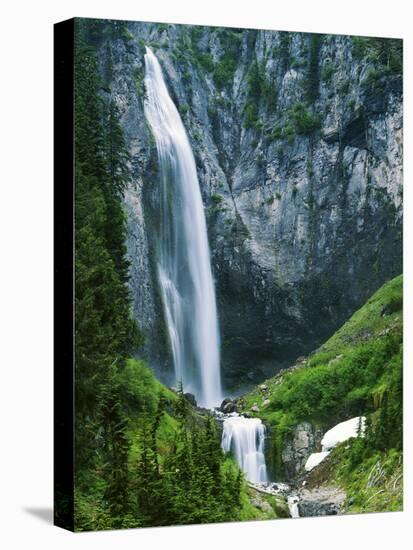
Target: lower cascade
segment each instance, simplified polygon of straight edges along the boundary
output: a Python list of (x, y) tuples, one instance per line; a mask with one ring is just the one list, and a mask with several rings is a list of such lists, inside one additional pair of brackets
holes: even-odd
[(287, 504), (290, 511), (291, 517), (292, 518), (300, 518), (298, 502), (299, 504), (299, 497), (296, 495), (289, 495), (287, 498)]
[(265, 427), (260, 419), (256, 418), (246, 418), (239, 416), (234, 416), (224, 419), (221, 445), (224, 452), (232, 452), (239, 465), (244, 472), (248, 481), (255, 483), (267, 483), (268, 479), (264, 453), (265, 435)]

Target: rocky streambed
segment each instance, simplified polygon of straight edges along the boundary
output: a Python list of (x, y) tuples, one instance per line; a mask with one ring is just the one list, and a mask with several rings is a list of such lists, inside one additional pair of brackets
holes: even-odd
[[(237, 401), (225, 399), (219, 408), (214, 411), (217, 421), (223, 426), (223, 449), (227, 452), (232, 452), (237, 461), (245, 473), (250, 488), (254, 493), (251, 503), (264, 510), (269, 504), (261, 495), (272, 495), (281, 511), (277, 517), (306, 517), (336, 515), (343, 512), (347, 495), (344, 490), (336, 485), (331, 477), (331, 451), (338, 445), (353, 437), (364, 437), (365, 417), (354, 417), (336, 425), (323, 434), (322, 429), (315, 429), (308, 421), (298, 424), (292, 437), (286, 443), (282, 453), (282, 459), (287, 476), (287, 482), (274, 481), (270, 479), (265, 463), (262, 462), (263, 440), (266, 430), (260, 419), (253, 417), (248, 413), (237, 413)], [(234, 425), (237, 429), (242, 428), (237, 434), (233, 433)], [(252, 428), (248, 431), (249, 422)], [(230, 432), (233, 441), (228, 437)], [(261, 470), (255, 471), (255, 467)]]

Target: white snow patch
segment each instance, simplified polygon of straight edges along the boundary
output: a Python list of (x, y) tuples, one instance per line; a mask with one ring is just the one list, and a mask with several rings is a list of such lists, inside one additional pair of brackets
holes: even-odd
[[(364, 435), (366, 418), (364, 417), (356, 417), (340, 423), (325, 433), (321, 442), (322, 446), (322, 451), (325, 452), (329, 451), (340, 443), (341, 443), (353, 437), (357, 437), (359, 433), (363, 436)], [(319, 455), (323, 453), (315, 453)]]
[(306, 462), (305, 466), (305, 470), (308, 472), (310, 471), (323, 461), (326, 457), (330, 454), (329, 451), (324, 451), (322, 452), (314, 453), (310, 455)]

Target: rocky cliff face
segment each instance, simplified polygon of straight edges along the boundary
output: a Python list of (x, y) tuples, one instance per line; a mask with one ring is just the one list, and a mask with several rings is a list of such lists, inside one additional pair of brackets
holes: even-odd
[(135, 314), (147, 337), (146, 350), (154, 366), (165, 373), (172, 371), (156, 280), (152, 236), (157, 219), (156, 199), (157, 195), (156, 151), (143, 114), (144, 45), (149, 45), (157, 55), (189, 135), (195, 156), (207, 220), (222, 336), (222, 367), (225, 386), (230, 390), (268, 376), (321, 343), (387, 279), (401, 272), (402, 86), (399, 71), (385, 70), (373, 56), (357, 53), (351, 37), (232, 29), (129, 23), (127, 37), (103, 40), (99, 46), (99, 60), (109, 89), (118, 106), (130, 151), (133, 178), (125, 198), (129, 229), (129, 248)]

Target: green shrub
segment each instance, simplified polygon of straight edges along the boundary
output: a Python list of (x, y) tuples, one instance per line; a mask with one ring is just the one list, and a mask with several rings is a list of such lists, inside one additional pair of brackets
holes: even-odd
[(334, 74), (334, 67), (333, 63), (329, 60), (327, 60), (323, 65), (321, 77), (323, 82), (327, 84), (327, 85), (331, 83), (333, 74)]
[(205, 27), (196, 25), (191, 28), (190, 33), (191, 38), (192, 42), (196, 44), (200, 39), (203, 33)]
[(272, 138), (274, 139), (278, 139), (282, 137), (282, 129), (280, 125), (281, 124), (276, 124), (271, 134)]
[(291, 125), (287, 124), (285, 125), (284, 126), (282, 132), (282, 137), (284, 138), (291, 144), (294, 140), (296, 134), (295, 130)]
[(155, 413), (159, 398), (159, 391), (160, 385), (154, 376), (152, 372), (143, 361), (129, 359), (123, 369), (117, 374), (122, 400), (126, 407), (127, 411), (129, 417), (134, 417), (144, 411), (151, 414)]
[(310, 133), (314, 131), (320, 127), (320, 121), (318, 116), (311, 113), (306, 108), (303, 103), (297, 103), (290, 109), (289, 114), (293, 123), (295, 130), (297, 134), (306, 134)]
[(369, 68), (365, 77), (361, 82), (360, 85), (365, 88), (370, 88), (374, 90), (380, 89), (382, 87), (381, 80), (381, 76), (378, 70), (377, 69), (372, 67), (373, 68)]
[(273, 82), (266, 78), (264, 68), (259, 66), (258, 61), (253, 61), (247, 74), (248, 92), (248, 96), (249, 102), (254, 102), (258, 104), (262, 99), (269, 112), (273, 112), (276, 110), (278, 97), (278, 92), (277, 88)]
[(273, 113), (277, 110), (278, 96), (278, 89), (274, 83), (267, 79), (264, 79), (262, 83), (261, 92), (262, 98), (266, 106), (269, 113)]
[(212, 194), (211, 197), (210, 196), (212, 202), (216, 205), (222, 204), (223, 198), (221, 195), (217, 194)]
[(265, 164), (265, 158), (262, 152), (261, 152), (257, 155), (256, 160), (256, 164), (258, 168), (262, 168)]
[(207, 107), (207, 112), (208, 116), (211, 120), (213, 118), (217, 115), (217, 111), (216, 108), (213, 104), (209, 103)]
[(201, 52), (196, 54), (196, 58), (199, 64), (203, 69), (209, 73), (212, 73), (214, 69), (214, 64), (213, 59), (211, 54), (207, 52)]
[(133, 76), (135, 85), (137, 92), (140, 97), (143, 97), (145, 92), (144, 81), (142, 70), (138, 67), (136, 67), (133, 71)]
[(249, 88), (249, 95), (250, 99), (254, 100), (259, 101), (261, 94), (261, 88), (263, 80), (263, 76), (261, 68), (259, 66), (257, 61), (255, 60), (251, 65), (249, 70), (247, 74), (247, 81)]
[(368, 39), (363, 37), (358, 37), (354, 36), (356, 37), (351, 37), (352, 45), (352, 54), (355, 59), (361, 59), (367, 54), (368, 46)]
[(244, 127), (247, 129), (253, 128), (259, 131), (262, 127), (262, 123), (259, 119), (258, 107), (256, 103), (249, 102), (245, 107), (244, 112)]
[(187, 70), (185, 70), (182, 74), (182, 76), (181, 77), (183, 82), (186, 86), (187, 88), (190, 84), (191, 85), (192, 80), (191, 73)]
[(306, 93), (309, 103), (313, 103), (317, 99), (319, 91), (319, 54), (323, 39), (325, 35), (317, 34), (311, 34), (310, 45), (309, 59), (306, 83)]
[(345, 81), (341, 81), (338, 88), (339, 93), (343, 96), (348, 94), (350, 86), (350, 84), (349, 80), (343, 80)]
[(157, 29), (160, 34), (168, 29), (168, 24), (162, 23), (158, 23), (157, 25)]
[(290, 60), (290, 48), (292, 40), (292, 33), (286, 32), (280, 32), (280, 37), (279, 56), (281, 61), (281, 65), (283, 70), (287, 70)]
[(309, 177), (312, 177), (314, 174), (314, 170), (313, 165), (311, 160), (308, 160), (306, 164), (306, 170)]
[(281, 162), (284, 156), (284, 149), (283, 145), (279, 144), (276, 150), (276, 154)]
[(234, 56), (231, 52), (228, 52), (223, 55), (218, 63), (215, 67), (214, 72), (214, 78), (216, 85), (218, 89), (222, 89), (231, 83), (233, 79), (236, 68), (236, 60)]
[(156, 51), (156, 50), (160, 49), (161, 46), (159, 42), (157, 41), (150, 41), (150, 43), (149, 44), (152, 49)]

